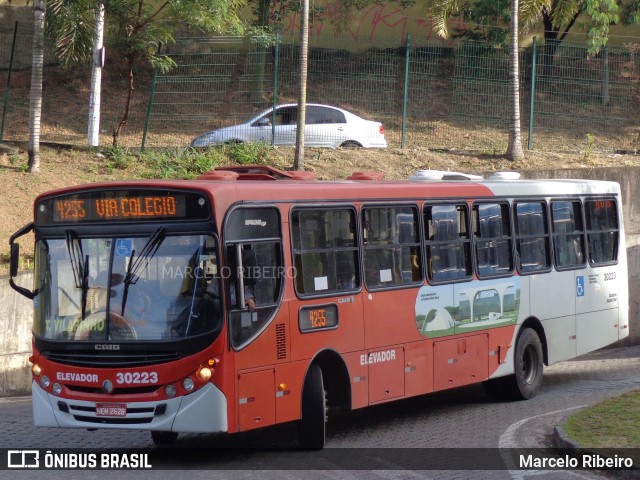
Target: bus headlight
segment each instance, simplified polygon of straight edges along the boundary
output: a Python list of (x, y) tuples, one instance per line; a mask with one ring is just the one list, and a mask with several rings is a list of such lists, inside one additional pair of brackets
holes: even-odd
[(62, 391), (62, 387), (60, 384), (56, 383), (54, 383), (52, 387), (52, 392), (56, 395), (60, 395), (60, 394)]
[(40, 385), (44, 388), (48, 388), (50, 384), (50, 380), (48, 376), (44, 375), (43, 375), (40, 380)]
[(182, 384), (184, 389), (188, 391), (192, 391), (195, 385), (195, 384), (192, 378), (188, 377), (184, 379)]
[(171, 384), (167, 384), (169, 385), (166, 385), (164, 391), (165, 391), (165, 395), (169, 398), (171, 398), (175, 397), (177, 391), (176, 390), (175, 386)]
[(41, 366), (40, 368), (38, 364), (34, 364), (32, 367), (32, 371), (33, 375), (37, 377), (41, 375), (42, 371)]
[(196, 374), (199, 380), (204, 382), (209, 381), (213, 374), (213, 370), (211, 368), (207, 367), (203, 367), (199, 368)]

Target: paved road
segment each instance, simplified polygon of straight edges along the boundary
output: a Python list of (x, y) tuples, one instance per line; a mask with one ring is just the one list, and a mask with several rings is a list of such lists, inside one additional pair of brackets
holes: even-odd
[[(511, 470), (485, 471), (451, 470), (443, 471), (413, 469), (407, 455), (428, 455), (435, 462), (442, 461), (441, 455), (458, 456), (461, 448), (467, 448), (481, 469), (486, 467), (497, 450), (472, 450), (483, 449), (541, 448), (549, 446), (553, 426), (580, 408), (640, 387), (640, 346), (601, 351), (546, 369), (542, 391), (533, 400), (511, 403), (494, 403), (487, 398), (479, 385), (336, 415), (330, 420), (326, 449), (321, 452), (299, 452), (291, 449), (292, 425), (235, 435), (183, 435), (176, 445), (166, 450), (166, 466), (179, 470), (171, 473), (172, 479), (219, 478), (294, 479), (337, 478), (349, 480), (408, 479), (450, 479), (479, 478), (544, 480), (551, 479), (589, 479), (608, 478), (599, 473), (584, 470), (574, 471), (519, 470), (516, 464)], [(158, 453), (147, 432), (101, 430), (95, 431), (36, 428), (31, 425), (31, 403), (29, 398), (0, 399), (0, 448), (120, 448)], [(0, 474), (3, 479), (24, 478), (112, 478), (113, 472), (97, 471), (37, 472), (5, 471)], [(164, 473), (155, 469), (151, 471), (120, 471), (117, 478), (154, 478)], [(259, 450), (241, 451), (219, 448), (231, 446), (256, 448)], [(416, 457), (415, 468), (424, 469), (425, 459)], [(287, 470), (273, 470), (274, 465), (281, 465)], [(355, 463), (359, 470), (347, 469)], [(182, 470), (196, 466), (198, 470)], [(278, 450), (264, 450), (264, 446)]]

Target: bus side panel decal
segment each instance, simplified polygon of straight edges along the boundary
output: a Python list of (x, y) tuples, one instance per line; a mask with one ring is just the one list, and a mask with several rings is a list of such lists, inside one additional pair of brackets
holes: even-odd
[(517, 324), (520, 306), (521, 288), (521, 279), (518, 275), (513, 277), (471, 282), (453, 285), (431, 286), (422, 286), (418, 292), (415, 308), (416, 327), (422, 335), (432, 338)]

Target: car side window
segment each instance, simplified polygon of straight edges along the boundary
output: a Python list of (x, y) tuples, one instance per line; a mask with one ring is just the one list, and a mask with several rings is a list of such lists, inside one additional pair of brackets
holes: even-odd
[(321, 121), (317, 123), (334, 124), (342, 124), (346, 123), (345, 115), (341, 112), (330, 108), (318, 107), (321, 112)]
[(293, 125), (297, 124), (297, 107), (293, 106), (294, 107), (283, 107), (276, 110), (276, 120), (275, 125)]
[(308, 105), (306, 113), (306, 124), (319, 124), (323, 123), (323, 113), (321, 107), (309, 106)]

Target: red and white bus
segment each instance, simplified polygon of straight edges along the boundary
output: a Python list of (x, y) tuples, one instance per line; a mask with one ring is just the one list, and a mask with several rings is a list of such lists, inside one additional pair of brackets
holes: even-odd
[[(258, 166), (218, 169), (192, 181), (128, 181), (66, 188), (41, 195), (35, 201), (33, 222), (11, 236), (11, 285), (34, 301), (32, 390), (35, 425), (51, 427), (149, 429), (156, 444), (174, 441), (180, 432), (240, 432), (275, 424), (298, 421), (300, 445), (318, 449), (325, 444), (325, 420), (331, 407), (354, 409), (483, 381), (491, 397), (522, 399), (534, 397), (542, 385), (543, 367), (608, 345), (629, 335), (627, 269), (620, 187), (615, 182), (576, 180), (523, 180), (513, 173), (500, 173), (488, 178), (423, 170), (407, 181), (386, 181), (364, 171), (344, 181), (316, 181), (308, 175)], [(33, 290), (15, 284), (19, 251), (17, 237), (35, 231), (35, 279)]]

